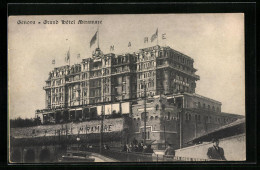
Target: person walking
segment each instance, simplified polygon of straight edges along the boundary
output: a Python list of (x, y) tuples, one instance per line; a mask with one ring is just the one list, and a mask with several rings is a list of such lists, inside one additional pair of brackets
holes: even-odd
[(209, 148), (208, 149), (207, 155), (209, 159), (223, 160), (227, 160), (226, 159), (224, 155), (224, 149), (220, 147), (219, 146), (219, 140), (217, 139), (213, 139), (212, 142), (213, 142), (213, 146)]
[(153, 149), (152, 149), (150, 144), (144, 149), (144, 153), (153, 153), (154, 152)]
[(168, 143), (166, 150), (165, 151), (165, 155), (170, 156), (175, 156), (175, 151), (170, 143), (169, 145)]

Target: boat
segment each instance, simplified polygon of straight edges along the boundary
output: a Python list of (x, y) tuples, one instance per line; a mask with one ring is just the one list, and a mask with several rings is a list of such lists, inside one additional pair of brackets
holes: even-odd
[(61, 160), (58, 161), (61, 162), (94, 162), (95, 160), (95, 158), (91, 157), (91, 154), (89, 153), (81, 152), (77, 152), (69, 151), (64, 155), (62, 156)]

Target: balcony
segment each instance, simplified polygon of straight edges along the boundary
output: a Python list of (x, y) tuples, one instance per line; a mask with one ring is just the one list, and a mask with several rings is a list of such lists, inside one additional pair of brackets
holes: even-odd
[(185, 74), (187, 74), (199, 80), (200, 80), (200, 76), (197, 75), (193, 73), (190, 73), (181, 69), (176, 67), (177, 66), (170, 65), (167, 63), (162, 63), (164, 64), (157, 65), (157, 67), (155, 68), (159, 69), (169, 67), (176, 70)]
[(52, 87), (49, 85), (46, 86), (45, 87), (44, 85), (43, 90), (50, 89)]
[(92, 70), (93, 71), (102, 69), (102, 66), (98, 66), (100, 67), (93, 67)]

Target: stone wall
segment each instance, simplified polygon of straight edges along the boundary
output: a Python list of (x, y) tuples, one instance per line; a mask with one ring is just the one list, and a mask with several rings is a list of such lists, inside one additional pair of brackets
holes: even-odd
[[(224, 149), (224, 153), (227, 160), (230, 161), (245, 161), (246, 159), (246, 139), (245, 134), (240, 134), (242, 135), (238, 135), (226, 138), (220, 140), (219, 145), (221, 147)], [(188, 147), (176, 150), (176, 152), (175, 156), (182, 157), (193, 158), (208, 159), (207, 154), (208, 148), (212, 146), (213, 146), (212, 142), (206, 142), (208, 143), (203, 143), (201, 144)]]

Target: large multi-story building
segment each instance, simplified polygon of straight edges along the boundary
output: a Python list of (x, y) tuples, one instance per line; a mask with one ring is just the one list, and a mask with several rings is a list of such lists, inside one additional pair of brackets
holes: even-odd
[(93, 104), (104, 102), (114, 102), (119, 100), (134, 99), (141, 97), (144, 92), (144, 85), (146, 85), (147, 96), (152, 96), (162, 94), (171, 94), (181, 92), (195, 93), (196, 81), (199, 80), (199, 76), (195, 74), (196, 70), (193, 66), (193, 59), (168, 47), (153, 46), (155, 47), (142, 49), (137, 53), (120, 55), (116, 55), (112, 53), (104, 55), (98, 47), (91, 58), (83, 59), (81, 64), (70, 65), (55, 68), (52, 72), (49, 73), (49, 77), (44, 88), (46, 92), (46, 109), (63, 108)]
[[(43, 124), (50, 123), (62, 123), (72, 121), (82, 121), (86, 120), (97, 119), (102, 113), (107, 116), (117, 113), (125, 114), (132, 119), (127, 139), (131, 140), (134, 138), (141, 140), (145, 137), (147, 141), (151, 142), (158, 148), (164, 147), (166, 142), (175, 144), (175, 148), (183, 147), (192, 139), (204, 133), (240, 118), (240, 116), (221, 112), (221, 103), (217, 101), (195, 94), (196, 82), (200, 77), (194, 73), (197, 71), (193, 66), (194, 60), (190, 57), (179, 52), (169, 47), (162, 47), (157, 45), (149, 48), (140, 49), (137, 53), (118, 55), (112, 53), (104, 54), (98, 47), (94, 52), (91, 58), (83, 59), (80, 64), (70, 65), (55, 68), (50, 73), (44, 89), (46, 92), (46, 109), (36, 111), (36, 116), (42, 119)], [(144, 134), (144, 125), (146, 125), (146, 134)]]

